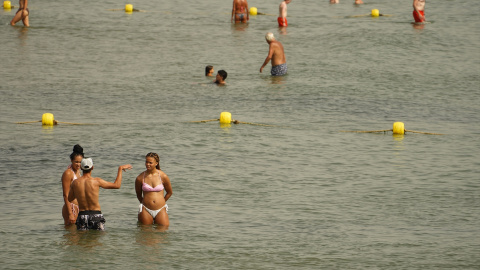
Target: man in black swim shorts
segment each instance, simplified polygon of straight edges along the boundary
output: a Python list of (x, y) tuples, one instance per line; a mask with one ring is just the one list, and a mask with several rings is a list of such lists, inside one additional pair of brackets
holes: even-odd
[(100, 178), (91, 176), (93, 168), (93, 162), (91, 158), (84, 158), (81, 162), (81, 168), (83, 172), (83, 176), (77, 179), (72, 182), (68, 198), (70, 202), (77, 198), (80, 211), (76, 221), (77, 230), (105, 230), (105, 220), (101, 211), (98, 196), (99, 198), (99, 188), (101, 187), (105, 189), (119, 189), (121, 186), (122, 176), (122, 172), (133, 167), (128, 164), (120, 166), (114, 183), (106, 181)]

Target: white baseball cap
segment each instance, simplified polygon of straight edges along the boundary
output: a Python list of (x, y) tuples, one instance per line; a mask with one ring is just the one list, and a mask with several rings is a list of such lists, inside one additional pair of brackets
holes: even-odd
[(88, 170), (92, 169), (93, 165), (93, 162), (91, 158), (84, 158), (83, 160), (82, 158), (81, 165), (81, 169), (84, 170)]

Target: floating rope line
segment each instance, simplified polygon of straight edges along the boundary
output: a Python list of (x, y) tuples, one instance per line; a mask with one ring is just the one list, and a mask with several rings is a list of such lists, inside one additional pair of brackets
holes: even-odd
[(255, 123), (246, 122), (235, 120), (231, 118), (231, 113), (227, 112), (222, 112), (219, 119), (212, 119), (196, 121), (191, 121), (188, 123), (204, 123), (209, 122), (218, 121), (222, 124), (232, 124), (230, 123), (237, 124), (246, 124), (260, 126), (276, 127), (276, 125), (272, 125)]
[(387, 132), (392, 131), (394, 135), (395, 134), (404, 134), (407, 132), (423, 134), (430, 135), (446, 135), (444, 134), (438, 133), (434, 133), (418, 131), (408, 130), (404, 129), (404, 123), (402, 122), (395, 122), (393, 125), (393, 129), (380, 130), (362, 131), (347, 131), (343, 130), (339, 132), (345, 132), (364, 133), (374, 133)]
[(95, 125), (97, 124), (85, 123), (80, 123), (64, 122), (55, 120), (53, 114), (49, 113), (46, 113), (42, 115), (42, 120), (34, 121), (16, 122), (16, 124), (22, 124), (37, 123), (41, 122), (43, 126), (52, 126), (60, 124), (77, 125)]

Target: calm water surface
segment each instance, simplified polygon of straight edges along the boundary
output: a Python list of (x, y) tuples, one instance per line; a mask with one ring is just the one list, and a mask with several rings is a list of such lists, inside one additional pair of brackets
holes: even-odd
[[(160, 267), (184, 269), (480, 269), (480, 173), (479, 82), (480, 58), (479, 1), (428, 1), (426, 14), (431, 23), (421, 26), (413, 25), (411, 1), (369, 1), (358, 7), (345, 0), (330, 6), (327, 1), (293, 1), (289, 6), (289, 28), (278, 29), (276, 15), (280, 1), (248, 1), (266, 16), (252, 16), (248, 25), (230, 25), (231, 2), (216, 0), (155, 2), (140, 0), (131, 3), (144, 12), (129, 14), (108, 9), (122, 9), (126, 2), (110, 1), (90, 3), (45, 1), (29, 3), (31, 28), (7, 25), (16, 11), (0, 11), (0, 93), (0, 263), (7, 269), (92, 269), (156, 269)], [(106, 232), (80, 232), (63, 226), (60, 176), (70, 162), (68, 156), (77, 142), (95, 162), (94, 175), (113, 182), (118, 164), (132, 163), (134, 170), (125, 173), (121, 190), (100, 191), (101, 206), (107, 220)], [(171, 227), (165, 232), (136, 223), (137, 202), (134, 190), (134, 178), (144, 170), (144, 155), (151, 151), (160, 153), (162, 169), (169, 175), (175, 193), (168, 202)], [(271, 78), (268, 66), (262, 75), (258, 72), (269, 50), (263, 36), (271, 30), (285, 46), (289, 70), (287, 77)], [(410, 133), (403, 135), (339, 132), (343, 130), (389, 130), (396, 121), (405, 122), (405, 129), (446, 134), (437, 136)], [(43, 129), (39, 123), (20, 125), (14, 122), (39, 120), (48, 111), (59, 121), (96, 124), (81, 126), (62, 125)], [(222, 111), (229, 111), (236, 120), (275, 126), (237, 125), (220, 127), (218, 122), (188, 123), (194, 121), (218, 118)], [(205, 65), (228, 71), (227, 86), (218, 88), (202, 75)], [(390, 17), (351, 17), (368, 14), (374, 7)]]

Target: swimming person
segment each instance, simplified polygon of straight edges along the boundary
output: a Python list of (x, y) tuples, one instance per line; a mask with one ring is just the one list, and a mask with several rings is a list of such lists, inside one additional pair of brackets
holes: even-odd
[(219, 85), (224, 85), (226, 84), (225, 79), (226, 81), (227, 75), (228, 75), (226, 71), (222, 70), (219, 70), (217, 73), (216, 78), (217, 79), (213, 82)]
[(29, 17), (28, 0), (19, 0), (19, 8), (14, 17), (11, 21), (10, 23), (12, 26), (14, 25), (21, 20), (23, 21), (24, 26), (29, 27)]
[(247, 0), (233, 0), (232, 14), (231, 21), (232, 23), (235, 19), (235, 23), (240, 23), (238, 22), (246, 23), (249, 19), (249, 12)]
[(207, 65), (205, 69), (205, 76), (210, 77), (212, 77), (214, 72), (213, 66), (211, 65)]
[(115, 182), (109, 182), (97, 177), (93, 178), (91, 174), (94, 167), (93, 162), (91, 158), (83, 158), (80, 166), (84, 174), (72, 183), (68, 198), (70, 202), (71, 202), (77, 199), (80, 211), (77, 218), (76, 223), (77, 230), (105, 230), (105, 221), (99, 202), (99, 188), (110, 189), (118, 189), (121, 187), (122, 177), (122, 172), (133, 167), (128, 164), (119, 166)]
[(414, 8), (413, 12), (413, 16), (416, 23), (424, 22), (426, 21), (424, 12), (425, 8), (426, 1), (424, 0), (413, 0), (413, 8)]
[(81, 168), (80, 169), (81, 162), (84, 156), (83, 148), (78, 144), (73, 147), (73, 151), (70, 155), (71, 164), (68, 167), (64, 172), (61, 179), (62, 185), (64, 204), (62, 208), (62, 214), (65, 226), (75, 224), (76, 219), (79, 212), (79, 209), (77, 199), (69, 203), (68, 198), (72, 182), (81, 176), (80, 172)]
[(362, 0), (355, 0), (354, 3), (354, 4), (358, 4), (356, 5), (360, 4), (364, 4)]
[(140, 203), (138, 215), (138, 221), (144, 224), (158, 224), (168, 228), (169, 224), (169, 220), (167, 212), (168, 208), (166, 201), (171, 197), (173, 193), (169, 177), (164, 172), (160, 170), (159, 157), (157, 153), (150, 152), (145, 157), (145, 164), (146, 170), (138, 175), (135, 182), (135, 189), (137, 197)]
[(277, 19), (277, 21), (279, 25), (279, 27), (284, 27), (288, 26), (287, 18), (287, 4), (288, 4), (293, 0), (286, 0), (282, 1), (279, 7), (279, 16)]
[(271, 69), (271, 76), (279, 76), (287, 74), (287, 68), (286, 59), (283, 46), (280, 42), (276, 40), (273, 34), (269, 32), (265, 36), (266, 41), (269, 45), (269, 53), (260, 69), (260, 73), (262, 73), (263, 69), (268, 63), (271, 59), (272, 68)]

